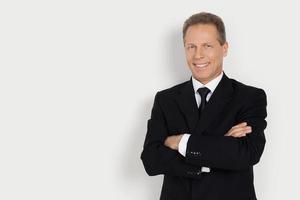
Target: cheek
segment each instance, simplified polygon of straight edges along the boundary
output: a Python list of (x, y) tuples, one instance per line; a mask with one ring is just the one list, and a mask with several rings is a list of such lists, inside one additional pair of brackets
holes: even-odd
[(191, 54), (186, 54), (186, 57), (189, 62), (192, 62), (193, 60), (193, 55)]
[(212, 52), (209, 54), (209, 58), (210, 58), (212, 62), (219, 63), (222, 58), (223, 58), (221, 54), (217, 52)]
[(189, 53), (185, 51), (185, 55), (187, 59), (190, 59), (190, 54)]
[(217, 52), (213, 50), (209, 50), (206, 52), (206, 56), (210, 58), (212, 58), (216, 57), (217, 53)]

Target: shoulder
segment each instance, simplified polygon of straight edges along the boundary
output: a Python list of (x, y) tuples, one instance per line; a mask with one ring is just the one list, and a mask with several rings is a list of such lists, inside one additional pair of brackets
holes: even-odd
[(243, 97), (245, 99), (261, 98), (265, 98), (266, 100), (266, 91), (265, 93), (264, 89), (243, 83), (234, 79), (230, 79), (236, 95)]
[(187, 87), (188, 84), (190, 84), (190, 80), (183, 82), (170, 87), (162, 90), (157, 91), (156, 96), (158, 96), (164, 98), (171, 98), (175, 96), (185, 87)]

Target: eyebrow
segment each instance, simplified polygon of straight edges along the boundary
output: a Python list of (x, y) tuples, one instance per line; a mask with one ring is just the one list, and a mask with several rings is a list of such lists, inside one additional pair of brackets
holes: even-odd
[[(214, 43), (210, 42), (206, 42), (201, 44), (202, 45), (208, 45), (206, 44), (212, 45)], [(195, 45), (197, 44), (191, 43), (185, 43), (185, 45)]]

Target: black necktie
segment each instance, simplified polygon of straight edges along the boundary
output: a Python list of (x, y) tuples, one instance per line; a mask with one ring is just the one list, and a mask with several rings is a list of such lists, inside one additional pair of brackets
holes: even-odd
[(201, 113), (205, 106), (207, 102), (206, 99), (207, 96), (210, 91), (208, 88), (204, 87), (202, 88), (200, 88), (197, 90), (201, 97), (201, 105), (200, 103), (198, 110), (199, 108), (199, 115), (200, 117)]

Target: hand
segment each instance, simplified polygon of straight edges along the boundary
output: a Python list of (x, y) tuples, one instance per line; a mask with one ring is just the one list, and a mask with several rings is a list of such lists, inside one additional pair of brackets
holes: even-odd
[(239, 137), (237, 138), (242, 137), (243, 137), (252, 132), (252, 130), (251, 126), (247, 126), (247, 123), (245, 122), (243, 122), (237, 125), (232, 127), (225, 135), (226, 136)]
[(179, 143), (183, 135), (184, 134), (178, 134), (180, 135), (175, 135), (169, 136), (165, 139), (164, 144), (166, 146), (174, 150), (178, 150)]

